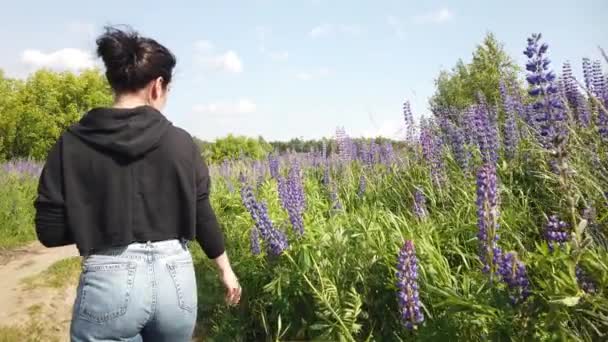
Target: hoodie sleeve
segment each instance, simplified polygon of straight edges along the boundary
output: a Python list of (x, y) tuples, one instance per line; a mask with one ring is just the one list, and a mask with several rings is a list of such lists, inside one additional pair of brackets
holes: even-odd
[(209, 197), (210, 187), (210, 178), (208, 168), (203, 159), (199, 149), (193, 142), (195, 153), (196, 200), (197, 198), (196, 211), (196, 238), (208, 258), (213, 259), (217, 258), (225, 252), (224, 237), (215, 214), (211, 206)]
[(74, 243), (67, 227), (63, 190), (63, 179), (61, 151), (61, 138), (51, 150), (48, 155), (47, 160), (41, 174), (39, 181), (37, 197), (34, 204), (36, 210), (35, 217), (35, 222), (37, 237), (42, 244), (47, 247), (55, 247), (67, 245)]

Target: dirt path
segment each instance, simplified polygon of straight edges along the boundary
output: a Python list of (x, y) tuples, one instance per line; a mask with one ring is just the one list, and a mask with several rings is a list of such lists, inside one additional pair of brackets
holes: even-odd
[(27, 278), (38, 275), (59, 260), (79, 255), (74, 245), (57, 248), (46, 248), (37, 242), (22, 249), (11, 252), (11, 257), (8, 261), (0, 265), (0, 326), (6, 326), (23, 325), (34, 318), (38, 320), (44, 320), (45, 318), (54, 323), (51, 328), (56, 334), (66, 336), (73, 302), (75, 295), (75, 284), (71, 285), (64, 289), (41, 288), (27, 289), (23, 281)]

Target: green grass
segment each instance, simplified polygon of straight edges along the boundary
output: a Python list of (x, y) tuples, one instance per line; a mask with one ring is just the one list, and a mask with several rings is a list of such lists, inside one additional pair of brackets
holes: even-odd
[(21, 325), (9, 326), (0, 326), (0, 342), (58, 342), (61, 340), (51, 333), (53, 321), (45, 320), (35, 314), (31, 314), (29, 320)]
[(26, 289), (30, 290), (35, 288), (46, 287), (56, 289), (61, 289), (76, 283), (81, 271), (81, 257), (71, 257), (59, 261), (50, 266), (49, 268), (38, 274), (27, 278), (23, 280)]
[(36, 194), (37, 180), (27, 176), (21, 176), (13, 174), (8, 174), (0, 169), (0, 253), (5, 253), (9, 250), (26, 244), (36, 239), (34, 227), (34, 216), (35, 214), (33, 204)]

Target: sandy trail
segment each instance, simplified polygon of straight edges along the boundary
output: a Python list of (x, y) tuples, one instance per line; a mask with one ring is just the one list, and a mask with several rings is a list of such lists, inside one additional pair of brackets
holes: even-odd
[(0, 325), (5, 326), (24, 324), (31, 316), (32, 309), (44, 318), (48, 317), (54, 324), (53, 331), (65, 334), (68, 327), (71, 314), (71, 309), (75, 295), (76, 283), (62, 290), (47, 288), (38, 288), (31, 290), (25, 290), (23, 280), (40, 273), (56, 262), (69, 257), (78, 256), (77, 249), (73, 246), (54, 248), (46, 248), (38, 243), (34, 243), (21, 249), (11, 252), (11, 258), (6, 262), (0, 265)]

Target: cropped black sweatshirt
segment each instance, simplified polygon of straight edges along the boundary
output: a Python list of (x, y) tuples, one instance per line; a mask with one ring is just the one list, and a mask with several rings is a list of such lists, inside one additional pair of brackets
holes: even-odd
[(198, 148), (189, 134), (183, 130), (172, 125), (160, 112), (148, 106), (128, 109), (98, 108), (90, 111), (77, 123), (64, 132), (50, 151), (39, 181), (35, 220), (37, 236), (41, 243), (48, 247), (76, 244), (81, 255), (87, 255), (95, 251), (115, 246), (124, 246), (134, 242), (160, 241), (170, 239), (197, 240), (209, 258), (216, 258), (224, 252), (224, 239), (209, 199), (210, 179), (208, 169)]

